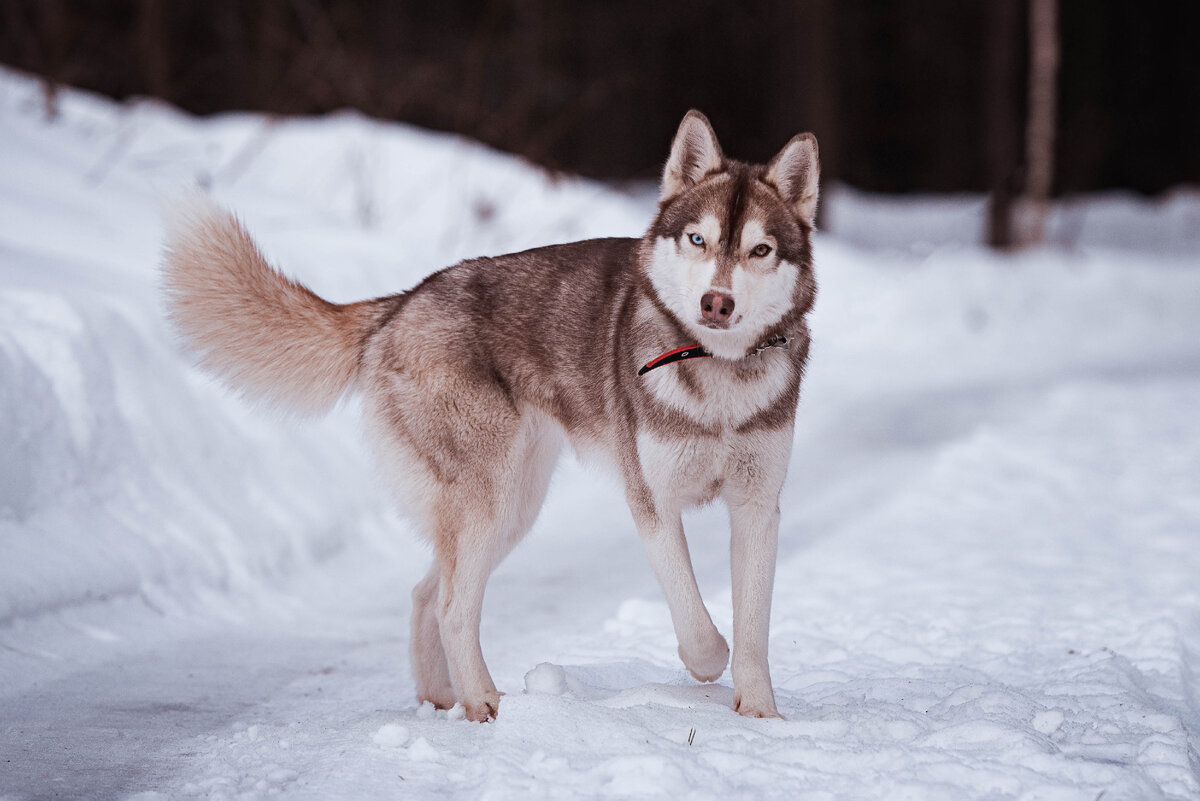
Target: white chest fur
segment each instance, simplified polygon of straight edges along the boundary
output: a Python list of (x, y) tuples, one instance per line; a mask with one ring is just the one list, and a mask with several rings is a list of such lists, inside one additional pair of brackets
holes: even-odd
[(785, 476), (792, 443), (791, 426), (780, 429), (756, 431), (744, 434), (726, 432), (718, 437), (681, 438), (644, 431), (637, 435), (637, 450), (643, 474), (658, 507), (682, 509), (708, 503), (719, 495), (736, 501), (762, 495), (776, 498)]

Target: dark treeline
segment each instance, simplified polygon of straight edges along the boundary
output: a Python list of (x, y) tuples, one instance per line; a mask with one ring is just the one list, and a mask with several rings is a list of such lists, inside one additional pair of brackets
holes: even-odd
[[(199, 114), (242, 108), (301, 115), (353, 106), (371, 115), (464, 133), (552, 168), (608, 178), (650, 177), (657, 171), (682, 112), (696, 106), (709, 114), (730, 154), (765, 160), (796, 130), (816, 131), (827, 173), (862, 188), (889, 192), (983, 190), (1005, 183), (1020, 191), (1028, 56), (1027, 8), (1024, 0), (699, 0), (692, 2), (509, 0), (204, 0), (5, 0), (0, 3), (0, 62), (120, 98), (152, 94)], [(1152, 194), (1182, 182), (1200, 183), (1200, 3), (1129, 3), (1122, 0), (1060, 0), (1061, 55), (1053, 189), (1058, 193), (1122, 187)]]

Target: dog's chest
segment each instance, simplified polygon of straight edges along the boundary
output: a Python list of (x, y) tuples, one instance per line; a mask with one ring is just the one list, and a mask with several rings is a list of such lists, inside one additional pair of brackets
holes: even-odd
[[(684, 508), (708, 503), (721, 493), (738, 458), (736, 453), (739, 443), (726, 437), (705, 437), (683, 438), (651, 432), (643, 432), (638, 435), (637, 449), (643, 475), (654, 496), (661, 501), (671, 499), (667, 504)], [(731, 439), (741, 439), (735, 435)]]
[(793, 382), (793, 367), (784, 351), (768, 351), (747, 357), (751, 362), (745, 365), (733, 366), (714, 359), (701, 359), (660, 368), (646, 375), (646, 388), (653, 399), (705, 427), (716, 429), (737, 429), (774, 404)]
[(791, 449), (791, 426), (741, 433), (731, 431), (715, 436), (681, 437), (651, 430), (640, 431), (637, 437), (637, 455), (645, 481), (659, 507), (682, 509), (707, 503), (719, 496), (727, 498), (747, 498), (763, 492), (777, 492), (782, 483)]

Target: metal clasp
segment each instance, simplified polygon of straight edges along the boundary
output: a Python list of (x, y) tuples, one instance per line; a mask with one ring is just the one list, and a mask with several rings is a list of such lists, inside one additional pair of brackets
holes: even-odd
[(771, 348), (780, 348), (786, 350), (790, 349), (790, 340), (785, 336), (781, 334), (777, 334), (770, 337), (755, 349), (755, 355), (761, 356), (762, 352)]

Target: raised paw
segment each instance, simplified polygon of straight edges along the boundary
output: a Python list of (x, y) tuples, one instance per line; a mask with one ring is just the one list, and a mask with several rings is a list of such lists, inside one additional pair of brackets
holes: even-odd
[(681, 644), (678, 650), (679, 655), (683, 663), (694, 678), (702, 682), (712, 682), (717, 680), (724, 672), (728, 663), (730, 652), (727, 642), (714, 628), (711, 637), (704, 647), (692, 651), (687, 649)]

